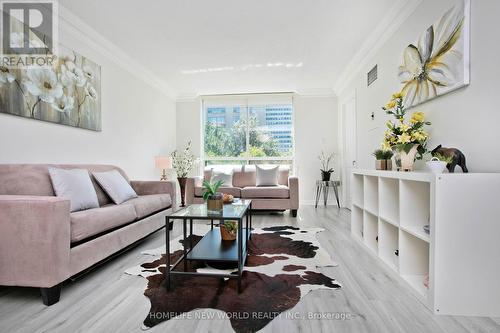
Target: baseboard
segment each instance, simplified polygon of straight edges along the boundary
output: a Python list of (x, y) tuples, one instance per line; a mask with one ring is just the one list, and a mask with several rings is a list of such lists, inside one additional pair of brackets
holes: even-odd
[[(313, 200), (302, 200), (304, 201), (300, 201), (300, 205), (309, 205), (307, 206), (315, 205), (315, 201)], [(337, 207), (337, 206), (336, 202), (329, 202), (328, 201), (327, 206), (333, 206)], [(320, 200), (318, 203), (318, 207), (320, 206), (324, 206), (323, 201)]]

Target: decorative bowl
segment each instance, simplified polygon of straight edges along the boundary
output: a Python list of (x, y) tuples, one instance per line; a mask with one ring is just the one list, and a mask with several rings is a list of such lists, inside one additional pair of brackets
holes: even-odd
[(427, 168), (434, 174), (439, 174), (443, 173), (446, 167), (447, 163), (442, 161), (441, 161), (435, 157), (433, 157), (430, 161), (426, 162)]

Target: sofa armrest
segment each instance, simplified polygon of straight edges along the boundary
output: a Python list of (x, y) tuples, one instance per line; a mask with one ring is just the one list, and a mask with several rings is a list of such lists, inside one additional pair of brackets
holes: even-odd
[(4, 195), (0, 195), (0, 285), (27, 286), (49, 288), (54, 286), (68, 278), (70, 254), (70, 201), (59, 197)]
[(291, 209), (295, 210), (299, 208), (299, 181), (297, 177), (289, 177), (288, 182), (289, 189), (290, 193), (290, 209)]
[(177, 205), (176, 196), (176, 181), (131, 181), (131, 185), (135, 192), (139, 195), (162, 194), (170, 194), (172, 202), (172, 208), (174, 211)]

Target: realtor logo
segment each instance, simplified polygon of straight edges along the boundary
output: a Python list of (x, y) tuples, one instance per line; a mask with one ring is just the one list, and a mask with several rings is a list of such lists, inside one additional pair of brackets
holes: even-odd
[[(57, 2), (50, 0), (41, 1), (33, 0), (29, 1), (9, 0), (1, 0), (2, 20), (1, 26), (2, 46), (2, 64), (9, 66), (22, 66), (43, 65), (47, 65), (47, 58), (56, 54), (57, 38), (57, 14), (56, 16)], [(5, 63), (9, 57), (9, 63)]]

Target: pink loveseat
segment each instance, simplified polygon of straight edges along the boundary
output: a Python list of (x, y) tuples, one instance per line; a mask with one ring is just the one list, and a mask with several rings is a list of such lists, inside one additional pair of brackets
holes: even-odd
[(298, 178), (290, 176), (289, 168), (286, 166), (280, 166), (278, 176), (278, 186), (256, 186), (256, 169), (254, 165), (234, 166), (220, 165), (222, 166), (206, 166), (203, 177), (188, 178), (186, 185), (186, 204), (199, 203), (203, 203), (203, 190), (202, 186), (203, 180), (210, 180), (214, 171), (215, 170), (233, 174), (232, 184), (225, 184), (218, 190), (220, 192), (232, 195), (236, 198), (252, 199), (252, 208), (256, 210), (290, 210), (292, 216), (296, 217), (297, 211), (299, 207), (299, 187)]
[[(176, 201), (175, 194), (175, 183), (155, 181), (130, 181), (131, 185), (139, 197), (116, 206), (96, 182), (92, 179), (101, 207), (70, 213), (70, 201), (55, 196), (48, 172), (48, 165), (0, 165), (0, 285), (40, 287), (44, 304), (50, 305), (58, 301), (62, 282), (165, 226), (165, 217), (174, 207)], [(106, 165), (50, 165), (56, 167), (70, 169), (78, 168), (93, 171), (102, 171), (117, 170), (128, 180), (126, 174), (118, 167)]]

